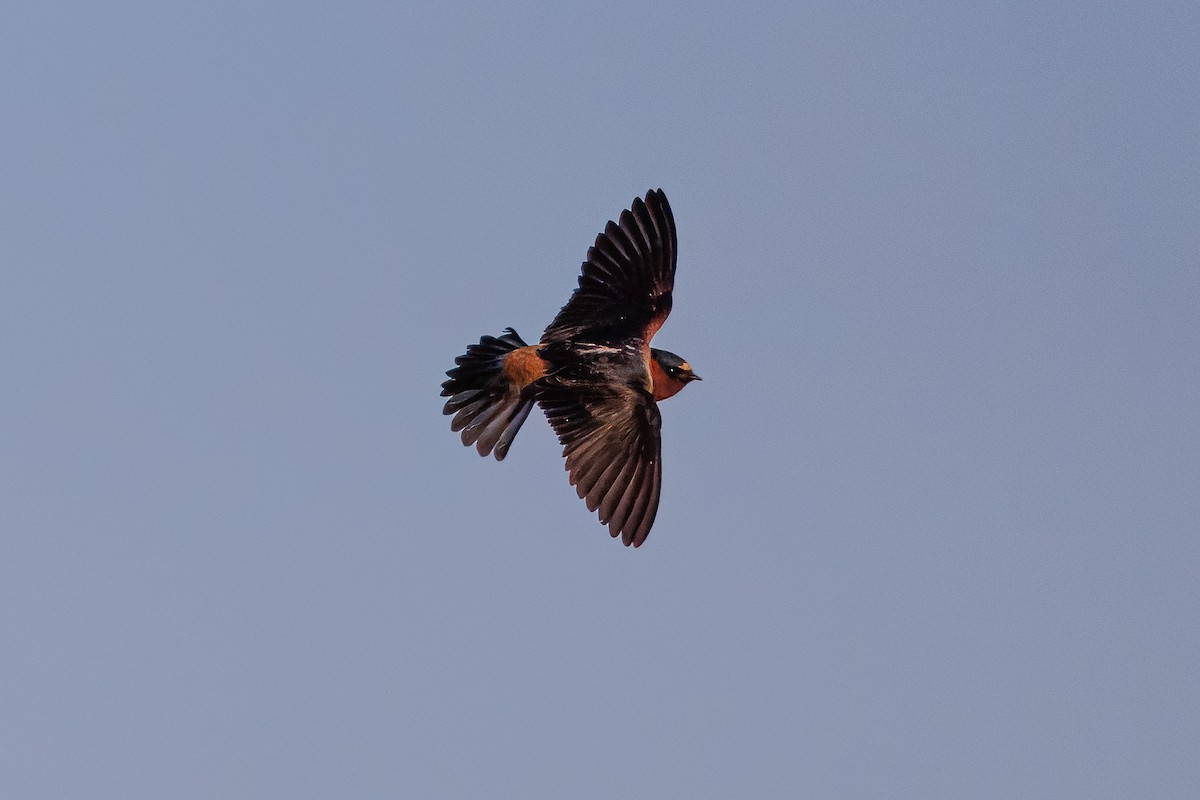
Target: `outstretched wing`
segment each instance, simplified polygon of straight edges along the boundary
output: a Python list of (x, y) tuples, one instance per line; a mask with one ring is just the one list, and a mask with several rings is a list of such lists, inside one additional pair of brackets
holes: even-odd
[(649, 392), (629, 385), (611, 386), (601, 393), (595, 386), (582, 390), (549, 384), (539, 394), (538, 400), (563, 446), (570, 481), (590, 511), (599, 511), (599, 521), (608, 526), (613, 537), (621, 537), (624, 544), (636, 547), (645, 541), (656, 516), (661, 490), (661, 415)]
[(672, 213), (665, 194), (659, 189), (648, 192), (644, 199), (634, 199), (630, 209), (622, 212), (617, 223), (610, 221), (589, 250), (575, 292), (543, 334), (542, 342), (573, 340), (600, 342), (638, 338), (648, 343), (670, 313), (677, 254), (676, 231)]

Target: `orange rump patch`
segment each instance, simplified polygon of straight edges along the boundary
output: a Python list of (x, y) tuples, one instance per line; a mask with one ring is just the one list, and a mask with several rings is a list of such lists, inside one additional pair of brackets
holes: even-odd
[(540, 345), (532, 345), (517, 349), (505, 356), (503, 364), (503, 372), (508, 379), (520, 389), (544, 376), (546, 372), (546, 364), (537, 352)]

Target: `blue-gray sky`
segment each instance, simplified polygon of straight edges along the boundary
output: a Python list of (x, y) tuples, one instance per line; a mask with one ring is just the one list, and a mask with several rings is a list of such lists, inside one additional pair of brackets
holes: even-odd
[[(113, 3), (8, 3), (0, 21), (0, 795), (20, 798), (477, 797), (1195, 798), (1200, 790), (1200, 11), (1195, 3), (767, 4)], [(650, 540), (637, 552), (612, 541), (568, 486), (555, 439), (540, 415), (531, 417), (503, 465), (463, 449), (440, 414), (442, 373), (469, 342), (510, 325), (534, 338), (571, 293), (587, 244), (634, 196), (661, 185), (675, 209), (681, 247), (674, 313), (655, 343), (686, 356), (705, 379), (664, 404), (664, 499)]]

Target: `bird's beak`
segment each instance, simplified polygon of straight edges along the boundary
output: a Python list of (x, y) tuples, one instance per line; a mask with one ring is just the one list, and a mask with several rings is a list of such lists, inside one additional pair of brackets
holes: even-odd
[(688, 381), (699, 381), (703, 379), (700, 376), (694, 373), (689, 373), (688, 377)]

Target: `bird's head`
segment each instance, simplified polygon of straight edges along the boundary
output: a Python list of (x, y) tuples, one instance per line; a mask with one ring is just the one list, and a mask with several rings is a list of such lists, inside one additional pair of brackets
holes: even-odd
[(668, 351), (651, 348), (651, 369), (653, 384), (653, 394), (655, 400), (661, 400), (672, 396), (680, 391), (687, 384), (696, 380), (701, 380), (700, 376), (696, 375), (688, 362), (677, 355)]

